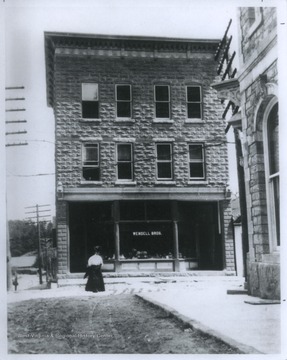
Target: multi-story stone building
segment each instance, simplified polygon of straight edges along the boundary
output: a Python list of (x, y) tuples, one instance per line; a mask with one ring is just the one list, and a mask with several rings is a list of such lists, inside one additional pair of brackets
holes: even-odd
[(227, 189), (228, 177), (228, 157), (221, 103), (210, 84), (216, 81), (216, 66), (214, 56), (219, 40), (199, 40), (125, 37), (54, 33), (45, 33), (47, 86), (48, 105), (54, 108), (56, 132), (56, 179), (57, 193), (56, 206), (59, 278), (71, 277), (83, 272), (94, 245), (101, 245), (105, 271), (120, 272), (155, 272), (207, 270), (234, 272), (234, 255), (229, 193)]
[(230, 100), (242, 110), (229, 121), (236, 129), (241, 142), (242, 151), (242, 158), (240, 162), (243, 168), (244, 178), (244, 184), (241, 194), (245, 204), (243, 211), (246, 216), (245, 224), (248, 244), (247, 248), (247, 281), (249, 293), (263, 298), (280, 299), (280, 250), (279, 167), (279, 121), (278, 114), (277, 31), (276, 8), (269, 7), (263, 8), (250, 8), (239, 8), (238, 12), (239, 26), (239, 72), (237, 78), (220, 83), (216, 86), (223, 98)]

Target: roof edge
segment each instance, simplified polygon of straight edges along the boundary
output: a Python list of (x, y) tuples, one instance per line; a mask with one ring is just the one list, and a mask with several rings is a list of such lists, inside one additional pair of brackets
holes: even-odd
[(148, 36), (126, 35), (99, 34), (83, 33), (58, 32), (44, 31), (45, 37), (53, 37), (57, 38), (61, 37), (72, 38), (92, 39), (115, 40), (120, 40), (143, 41), (152, 41), (173, 42), (177, 42), (182, 43), (186, 42), (201, 43), (212, 43), (217, 44), (222, 39), (213, 38), (215, 39), (208, 39), (188, 38), (168, 37)]

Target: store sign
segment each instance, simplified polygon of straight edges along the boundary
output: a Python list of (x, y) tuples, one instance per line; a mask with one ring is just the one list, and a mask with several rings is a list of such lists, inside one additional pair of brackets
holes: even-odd
[(137, 232), (133, 232), (133, 236), (160, 236), (162, 235), (161, 231), (141, 231)]

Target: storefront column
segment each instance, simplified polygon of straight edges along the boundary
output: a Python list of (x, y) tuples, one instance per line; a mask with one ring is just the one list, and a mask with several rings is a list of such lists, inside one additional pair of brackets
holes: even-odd
[(179, 250), (178, 231), (178, 214), (177, 203), (178, 202), (174, 201), (172, 203), (172, 215), (173, 223), (172, 221), (173, 232), (173, 236), (174, 256), (174, 271), (179, 271), (180, 266), (179, 261)]
[(115, 250), (115, 271), (119, 271), (120, 269), (119, 256), (120, 258), (120, 240), (119, 221), (120, 216), (119, 211), (119, 201), (115, 201), (114, 204), (114, 232)]

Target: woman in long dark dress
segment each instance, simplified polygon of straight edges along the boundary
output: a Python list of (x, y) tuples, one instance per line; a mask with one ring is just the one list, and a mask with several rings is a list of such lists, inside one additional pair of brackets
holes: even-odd
[(99, 292), (105, 291), (105, 287), (102, 274), (101, 268), (103, 264), (103, 262), (102, 258), (99, 254), (99, 248), (95, 246), (94, 251), (95, 249), (95, 254), (89, 258), (87, 270), (85, 275), (84, 278), (88, 277), (88, 280), (85, 289), (86, 291)]

